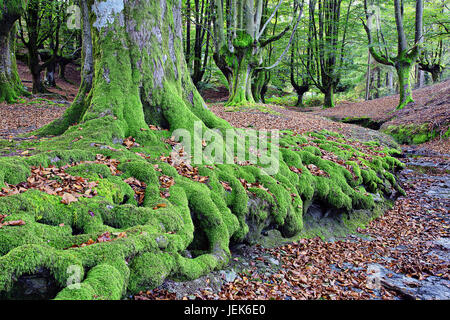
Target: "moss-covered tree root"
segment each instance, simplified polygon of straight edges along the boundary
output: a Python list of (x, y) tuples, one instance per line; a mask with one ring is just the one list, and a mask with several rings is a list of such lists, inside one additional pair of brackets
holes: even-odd
[[(279, 172), (272, 176), (264, 175), (258, 167), (251, 165), (231, 165), (199, 166), (199, 175), (210, 177), (206, 183), (196, 182), (178, 174), (175, 168), (160, 160), (159, 156), (169, 152), (162, 139), (170, 134), (165, 130), (150, 132), (137, 139), (141, 147), (128, 150), (123, 146), (111, 143), (112, 137), (104, 136), (102, 140), (73, 141), (70, 135), (87, 129), (79, 130), (80, 125), (70, 129), (66, 135), (35, 143), (36, 154), (26, 158), (4, 158), (0, 160), (0, 184), (16, 184), (27, 179), (30, 165), (62, 165), (66, 163), (81, 163), (66, 169), (68, 173), (98, 182), (96, 198), (82, 198), (68, 205), (61, 203), (61, 198), (35, 190), (29, 190), (21, 194), (0, 198), (0, 214), (7, 215), (5, 221), (24, 220), (24, 226), (5, 226), (0, 229), (0, 291), (4, 293), (12, 289), (16, 280), (41, 268), (48, 269), (62, 289), (56, 299), (119, 299), (127, 293), (133, 293), (158, 286), (167, 278), (182, 280), (194, 279), (212, 270), (223, 267), (230, 258), (230, 242), (253, 241), (261, 231), (254, 232), (255, 225), (271, 226), (285, 237), (292, 237), (303, 230), (303, 215), (312, 201), (319, 201), (336, 210), (349, 213), (354, 209), (374, 209), (373, 193), (390, 194), (392, 188), (402, 191), (391, 172), (402, 165), (388, 154), (396, 152), (381, 148), (375, 144), (353, 147), (338, 135), (327, 132), (303, 136), (290, 132), (283, 132), (280, 144), (282, 148)], [(143, 206), (139, 206), (133, 196), (134, 192), (124, 180), (129, 177), (134, 177), (147, 184)], [(119, 168), (121, 175), (113, 175), (107, 165), (81, 162), (85, 160), (94, 160), (98, 152), (121, 162)], [(170, 197), (161, 198), (158, 178), (162, 175), (172, 176), (175, 182), (169, 190)], [(124, 232), (126, 237), (79, 247), (90, 239), (95, 239), (106, 232), (116, 235)], [(267, 204), (256, 210), (249, 210), (254, 198)], [(242, 180), (251, 183), (259, 183), (263, 188), (243, 188)], [(324, 171), (327, 175), (316, 175), (311, 164)], [(74, 273), (78, 269), (81, 283), (73, 282)], [(63, 144), (71, 145), (73, 149), (63, 151)], [(50, 145), (57, 146), (57, 151), (47, 151)], [(337, 157), (333, 161), (329, 159), (331, 152)], [(228, 183), (232, 190), (225, 188), (222, 182)], [(143, 159), (142, 154), (152, 155)]]

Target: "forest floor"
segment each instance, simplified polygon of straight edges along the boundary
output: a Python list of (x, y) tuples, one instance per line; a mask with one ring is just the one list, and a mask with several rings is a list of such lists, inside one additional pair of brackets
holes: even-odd
[[(128, 298), (138, 300), (157, 299), (383, 299), (450, 299), (450, 243), (449, 238), (450, 182), (449, 139), (438, 139), (416, 146), (402, 146), (407, 167), (398, 174), (398, 178), (407, 195), (397, 199), (391, 209), (355, 235), (350, 235), (344, 239), (306, 239), (274, 248), (240, 245), (233, 248), (233, 259), (226, 269), (212, 273), (194, 281), (181, 283), (167, 281), (160, 287)], [(212, 111), (236, 127), (260, 129), (293, 129), (300, 132), (313, 131), (324, 129), (340, 133), (347, 137), (367, 141), (376, 139), (387, 145), (394, 144), (392, 137), (380, 132), (352, 124), (333, 121), (325, 117), (343, 118), (368, 116), (379, 121), (400, 121), (404, 117), (411, 121), (416, 120), (409, 109), (399, 113), (395, 120), (386, 115), (395, 108), (396, 96), (355, 104), (342, 104), (331, 110), (311, 110), (304, 112), (287, 108), (264, 105), (259, 105), (230, 112), (220, 102), (223, 92), (205, 96)], [(32, 131), (61, 116), (64, 111), (75, 97), (80, 79), (75, 66), (70, 65), (66, 75), (70, 82), (57, 79), (58, 88), (50, 89), (52, 94), (25, 98), (12, 105), (0, 104), (0, 139), (18, 139), (19, 134)], [(450, 80), (438, 85), (415, 91), (416, 107), (425, 123), (437, 115), (448, 122), (449, 102), (448, 95)], [(19, 71), (26, 87), (31, 87), (30, 78), (25, 66), (19, 62)], [(432, 99), (437, 113), (427, 114), (426, 110), (430, 111)]]

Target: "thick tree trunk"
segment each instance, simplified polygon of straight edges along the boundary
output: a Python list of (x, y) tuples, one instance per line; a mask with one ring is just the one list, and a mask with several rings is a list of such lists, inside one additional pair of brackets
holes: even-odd
[(63, 80), (65, 81), (67, 80), (65, 76), (65, 74), (66, 64), (62, 62), (58, 63), (58, 77)]
[[(80, 197), (78, 201), (66, 205), (59, 196), (32, 189), (1, 202), (1, 210), (9, 214), (9, 207), (27, 222), (25, 228), (3, 232), (3, 245), (0, 249), (0, 294), (13, 288), (17, 278), (34, 270), (48, 269), (62, 289), (55, 299), (116, 299), (161, 285), (166, 278), (192, 280), (224, 266), (231, 258), (230, 243), (251, 239), (250, 232), (259, 237), (262, 229), (269, 225), (280, 231), (282, 236), (291, 238), (303, 228), (302, 214), (312, 202), (329, 203), (330, 207), (351, 214), (354, 209), (372, 209), (375, 204), (370, 197), (366, 198), (353, 190), (360, 184), (346, 184), (346, 175), (338, 169), (331, 172), (330, 181), (336, 189), (328, 196), (317, 187), (321, 182), (312, 175), (301, 175), (304, 181), (296, 179), (288, 168), (288, 163), (297, 166), (310, 163), (311, 154), (290, 154), (289, 162), (279, 153), (275, 136), (271, 134), (271, 144), (265, 143), (260, 148), (268, 148), (277, 170), (268, 176), (256, 166), (237, 172), (235, 164), (211, 166), (193, 163), (201, 176), (207, 176), (206, 184), (178, 173), (179, 166), (167, 162), (172, 150), (170, 137), (177, 128), (195, 133), (199, 120), (202, 128), (232, 129), (230, 125), (208, 110), (190, 78), (183, 51), (181, 24), (181, 0), (143, 0), (139, 1), (111, 0), (90, 0), (88, 8), (93, 45), (93, 75), (92, 87), (78, 116), (78, 125), (69, 128), (61, 135), (37, 142), (36, 154), (26, 158), (17, 156), (12, 164), (5, 160), (0, 167), (1, 183), (24, 180), (29, 176), (29, 165), (57, 166), (64, 170), (64, 164), (96, 184), (96, 197)], [(253, 202), (239, 179), (242, 175), (267, 186), (267, 197), (256, 196), (263, 201), (256, 208), (268, 214), (255, 228), (247, 223), (254, 215), (248, 206)], [(146, 183), (144, 203), (138, 203), (133, 190), (127, 182), (129, 176)], [(163, 125), (173, 132), (150, 130), (148, 124)], [(392, 167), (392, 159), (379, 157), (383, 168)], [(173, 183), (168, 189), (170, 195), (160, 193), (167, 188), (161, 182), (171, 178)], [(123, 146), (124, 139), (131, 136), (140, 144)], [(79, 244), (89, 239), (99, 239), (92, 245)], [(230, 183), (231, 195), (223, 185), (222, 181)], [(369, 191), (375, 193), (386, 189), (371, 187)], [(277, 199), (267, 205), (265, 199)], [(103, 241), (106, 232), (111, 239)], [(247, 145), (245, 138), (238, 143)], [(229, 130), (234, 134), (242, 131)], [(250, 146), (243, 151), (252, 151)]]
[(14, 102), (19, 96), (28, 94), (20, 80), (17, 69), (15, 53), (15, 34), (16, 30), (14, 25), (16, 20), (20, 17), (20, 11), (14, 12), (8, 12), (8, 8), (1, 13), (0, 20), (1, 29), (0, 32), (0, 102), (6, 101), (8, 103)]
[(235, 62), (235, 65), (233, 66), (233, 70), (230, 81), (231, 87), (229, 88), (230, 96), (226, 104), (228, 106), (236, 106), (248, 103), (254, 103), (255, 101), (252, 91), (252, 80), (254, 71), (251, 63), (248, 57), (249, 53), (244, 53), (242, 57), (236, 56), (232, 58)]
[[(42, 82), (41, 75), (42, 70), (41, 66), (39, 62), (39, 54), (36, 47), (34, 46), (29, 46), (28, 49), (29, 50), (28, 55), (28, 66), (30, 70), (32, 77), (32, 81), (33, 85), (32, 87), (32, 91), (34, 94), (39, 93), (43, 93), (47, 92)], [(29, 49), (32, 48), (33, 47), (33, 49)]]
[[(227, 123), (210, 112), (191, 80), (184, 56), (182, 38), (181, 4), (179, 0), (128, 2), (110, 0), (108, 1), (94, 1), (89, 8), (91, 17), (90, 30), (94, 46), (92, 54), (94, 58), (92, 66), (85, 58), (83, 68), (94, 68), (94, 77), (91, 81), (86, 78), (89, 72), (84, 72), (86, 84), (81, 86), (79, 94), (71, 107), (66, 111), (65, 116), (43, 130), (40, 134), (58, 134), (65, 131), (70, 125), (112, 117), (121, 129), (115, 134), (121, 136), (138, 135), (141, 129), (151, 124), (173, 130), (180, 128), (191, 130), (196, 120), (202, 121), (207, 127), (231, 127)], [(82, 53), (88, 58), (87, 47)], [(86, 39), (86, 31), (82, 34)], [(114, 124), (115, 132), (118, 126)]]
[(56, 83), (55, 76), (56, 65), (55, 63), (51, 63), (51, 64), (47, 66), (45, 77), (47, 86), (52, 87), (56, 87)]
[(433, 83), (438, 83), (440, 81), (442, 73), (442, 69), (440, 68), (436, 68), (431, 71), (431, 72)]
[(303, 100), (304, 94), (309, 91), (309, 86), (307, 85), (303, 85), (305, 86), (299, 86), (295, 88), (294, 88), (297, 94), (297, 101), (296, 106), (299, 107), (304, 107)]
[(438, 83), (440, 80), (444, 68), (442, 65), (438, 64), (429, 64), (419, 63), (419, 67), (421, 71), (430, 73), (432, 77), (433, 83)]
[(48, 87), (56, 87), (55, 73), (56, 69), (56, 60), (53, 56), (53, 55), (49, 50), (48, 52), (42, 53), (40, 55), (41, 60), (47, 62), (47, 66), (45, 72), (45, 82)]
[(333, 86), (328, 86), (330, 87), (327, 87), (324, 93), (325, 94), (324, 101), (324, 108), (333, 108), (335, 105), (334, 90)]
[(252, 87), (252, 91), (253, 97), (255, 102), (260, 103), (265, 103), (265, 94), (267, 91), (268, 84), (270, 79), (270, 71), (259, 71), (256, 76), (255, 74), (254, 79)]
[(368, 55), (368, 62), (366, 76), (365, 96), (365, 99), (366, 101), (370, 99), (370, 93), (371, 75), (371, 55), (369, 50)]
[(396, 109), (402, 109), (408, 104), (414, 101), (412, 95), (412, 87), (410, 78), (410, 74), (412, 66), (412, 63), (407, 60), (402, 59), (396, 63), (395, 67), (397, 72), (398, 77), (399, 91), (400, 97), (399, 104)]

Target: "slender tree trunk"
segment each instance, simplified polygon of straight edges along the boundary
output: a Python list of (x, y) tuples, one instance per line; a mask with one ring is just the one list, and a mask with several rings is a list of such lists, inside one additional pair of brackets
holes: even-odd
[(375, 97), (378, 98), (380, 97), (381, 81), (381, 69), (379, 65), (377, 68), (377, 85), (376, 90)]
[(394, 76), (392, 71), (390, 71), (392, 70), (388, 71), (388, 81), (387, 85), (391, 94), (393, 92), (394, 84)]
[[(196, 87), (200, 81), (201, 82), (205, 73), (209, 57), (210, 33), (205, 30), (205, 28), (209, 31), (210, 26), (211, 22), (211, 8), (204, 8), (209, 4), (204, 0), (202, 1), (201, 6), (199, 0), (195, 0), (196, 22), (195, 30), (194, 51), (194, 59), (193, 64), (192, 81)], [(203, 52), (202, 48), (205, 38), (205, 34), (206, 36), (205, 48)]]
[(335, 106), (334, 87), (333, 85), (330, 85), (325, 88), (325, 92), (323, 92), (325, 96), (324, 99), (324, 108), (332, 108)]
[(368, 53), (368, 62), (366, 76), (366, 80), (365, 95), (365, 99), (366, 101), (370, 99), (370, 91), (371, 73), (371, 55), (369, 51)]

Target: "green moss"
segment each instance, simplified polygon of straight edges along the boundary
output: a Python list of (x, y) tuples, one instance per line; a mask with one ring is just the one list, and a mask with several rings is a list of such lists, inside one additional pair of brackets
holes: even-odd
[(81, 284), (73, 284), (67, 287), (58, 294), (55, 300), (116, 300), (120, 299), (123, 293), (123, 283), (124, 281), (123, 276), (117, 269), (110, 265), (106, 264), (99, 264), (91, 269), (88, 273), (86, 278)]
[[(207, 184), (200, 184), (180, 176), (174, 168), (166, 163), (157, 162), (162, 172), (156, 172), (153, 164), (142, 159), (127, 160), (132, 152), (114, 153), (121, 159), (126, 159), (119, 166), (121, 176), (113, 176), (106, 165), (91, 163), (82, 163), (65, 170), (70, 174), (98, 181), (97, 196), (91, 199), (81, 198), (78, 202), (65, 205), (61, 203), (61, 198), (33, 190), (18, 195), (0, 198), (0, 212), (15, 212), (8, 220), (24, 219), (26, 225), (0, 228), (0, 266), (9, 265), (0, 275), (4, 279), (10, 279), (12, 272), (33, 272), (36, 266), (45, 266), (62, 281), (68, 277), (58, 274), (63, 271), (46, 262), (47, 256), (41, 254), (43, 247), (67, 254), (62, 256), (89, 271), (77, 289), (64, 288), (56, 299), (115, 299), (122, 296), (126, 291), (135, 292), (157, 286), (166, 278), (181, 279), (192, 279), (226, 264), (230, 258), (229, 241), (243, 241), (250, 232), (248, 221), (260, 226), (254, 234), (260, 233), (267, 224), (277, 227), (281, 239), (306, 233), (304, 215), (310, 203), (319, 199), (333, 208), (348, 212), (358, 208), (374, 208), (373, 198), (365, 192), (382, 192), (386, 182), (396, 187), (395, 177), (386, 170), (393, 170), (400, 165), (397, 159), (387, 156), (374, 157), (372, 163), (364, 159), (364, 168), (351, 161), (347, 162), (357, 179), (346, 168), (323, 158), (319, 148), (309, 147), (297, 151), (283, 149), (279, 172), (273, 176), (262, 175), (259, 168), (252, 166), (218, 165), (213, 168), (201, 166), (198, 174), (210, 177)], [(8, 162), (24, 167), (22, 174), (15, 178), (17, 182), (26, 179), (30, 164), (54, 162), (60, 164), (67, 162), (94, 159), (94, 152), (85, 151), (78, 155), (67, 151), (57, 151)], [(148, 184), (143, 208), (137, 206), (133, 198), (134, 192), (123, 180), (128, 177), (134, 177)], [(20, 267), (8, 257), (28, 246), (34, 246), (35, 264)], [(116, 234), (124, 231), (128, 237), (110, 242), (63, 250), (95, 238), (107, 231)], [(167, 199), (160, 198), (158, 177), (161, 173), (174, 177), (176, 184), (169, 189), (170, 195)], [(249, 210), (249, 194), (266, 204), (257, 210)], [(311, 163), (327, 173), (327, 176), (313, 176), (307, 167)], [(262, 187), (245, 190), (239, 179), (244, 179), (250, 183), (259, 183)], [(353, 224), (364, 220), (350, 216), (347, 230), (354, 228)], [(14, 282), (4, 280), (0, 291), (8, 290)], [(324, 147), (335, 151), (339, 143), (322, 143)], [(181, 256), (188, 247), (195, 257), (191, 259)], [(291, 137), (291, 143), (304, 142), (302, 137)], [(225, 190), (219, 181), (229, 183), (231, 191)], [(301, 175), (290, 171), (291, 165), (301, 170)], [(351, 147), (343, 144), (343, 148), (352, 152)], [(130, 260), (129, 266), (123, 264), (126, 258)], [(153, 209), (164, 202), (165, 207)], [(8, 175), (7, 181), (14, 180)]]
[(110, 170), (107, 166), (103, 164), (93, 163), (84, 163), (71, 167), (65, 170), (65, 172), (73, 176), (78, 176), (92, 180), (103, 178), (110, 178), (112, 175)]
[(429, 141), (439, 136), (440, 128), (430, 130), (429, 124), (426, 123), (421, 125), (409, 125), (389, 126), (382, 131), (394, 137), (397, 142), (401, 144), (421, 144)]
[(236, 48), (240, 48), (238, 49), (250, 47), (253, 43), (254, 42), (253, 37), (244, 31), (237, 31), (236, 36), (233, 40), (233, 46)]
[(171, 255), (165, 254), (145, 253), (135, 258), (130, 266), (133, 271), (130, 276), (130, 280), (128, 290), (132, 293), (137, 293), (140, 291), (150, 290), (161, 285), (166, 278), (170, 275), (175, 266), (175, 260)]
[(0, 171), (1, 173), (0, 178), (2, 178), (0, 182), (6, 182), (10, 184), (18, 184), (22, 182), (26, 181), (31, 172), (30, 168), (22, 160), (14, 158), (0, 158)]

